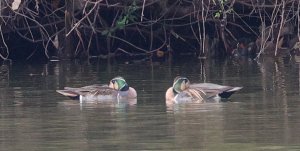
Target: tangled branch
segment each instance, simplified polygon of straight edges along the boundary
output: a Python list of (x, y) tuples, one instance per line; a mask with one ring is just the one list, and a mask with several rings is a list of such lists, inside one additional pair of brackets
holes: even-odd
[[(277, 1), (267, 0), (263, 1), (251, 0), (177, 0), (173, 1), (169, 0), (136, 0), (124, 1), (114, 0), (110, 1), (104, 0), (97, 1), (93, 0), (72, 0), (64, 1), (54, 0), (50, 1), (28, 0), (14, 0), (12, 4), (9, 0), (2, 0), (0, 3), (0, 35), (1, 39), (0, 46), (0, 56), (3, 60), (9, 58), (11, 45), (8, 45), (8, 38), (10, 33), (15, 33), (20, 37), (29, 42), (34, 43), (42, 43), (44, 47), (44, 54), (50, 59), (49, 50), (52, 44), (61, 55), (66, 55), (78, 57), (83, 56), (91, 57), (95, 55), (100, 55), (112, 53), (125, 52), (125, 54), (135, 54), (148, 56), (158, 51), (163, 51), (168, 52), (170, 47), (174, 50), (181, 53), (190, 52), (194, 52), (200, 57), (208, 57), (219, 54), (226, 55), (231, 55), (237, 48), (242, 47), (240, 39), (247, 37), (253, 37), (250, 41), (256, 41), (258, 57), (265, 52), (271, 45), (275, 48), (273, 53), (276, 57), (280, 49), (282, 49), (286, 40), (286, 35), (291, 34), (286, 32), (287, 26), (291, 23), (296, 23), (297, 31), (293, 33), (290, 37), (296, 36), (299, 42), (299, 2), (295, 0), (287, 0)], [(65, 40), (68, 39), (76, 46), (74, 50), (66, 51)], [(176, 50), (185, 46), (188, 50)], [(249, 44), (244, 42), (243, 47)]]

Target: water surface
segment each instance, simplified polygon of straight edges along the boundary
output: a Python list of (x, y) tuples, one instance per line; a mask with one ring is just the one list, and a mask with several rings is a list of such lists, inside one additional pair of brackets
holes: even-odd
[[(108, 63), (104, 62), (53, 62), (43, 65), (18, 64), (14, 63), (0, 66), (0, 146), (0, 150), (108, 150), (226, 150), (230, 151), (249, 150), (300, 150), (300, 134), (299, 64), (291, 60), (274, 60), (267, 58), (259, 62), (246, 60), (227, 60), (223, 61), (188, 59), (172, 63), (151, 64), (147, 63), (130, 64), (119, 62)], [(218, 102), (197, 103), (191, 104), (180, 104), (171, 106), (165, 105), (164, 94), (167, 88), (171, 86), (173, 78), (178, 75), (183, 75), (189, 77), (191, 82), (210, 82), (227, 85), (240, 86), (244, 87), (241, 91), (233, 95), (231, 99)], [(138, 95), (137, 101), (132, 103), (81, 104), (77, 101), (69, 99), (56, 93), (55, 89), (61, 89), (65, 86), (78, 87), (96, 83), (107, 84), (110, 79), (119, 74), (127, 79), (129, 85), (137, 89)]]

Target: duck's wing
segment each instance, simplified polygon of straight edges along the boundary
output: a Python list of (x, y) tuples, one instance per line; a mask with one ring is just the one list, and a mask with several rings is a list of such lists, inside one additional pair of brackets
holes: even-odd
[(73, 99), (78, 99), (79, 97), (79, 93), (75, 92), (77, 91), (67, 90), (57, 90), (55, 91), (65, 96), (69, 97)]
[(187, 94), (188, 93), (192, 98), (194, 98), (198, 100), (205, 100), (206, 98), (206, 94), (202, 89), (196, 88), (192, 88), (185, 90)]
[(206, 99), (206, 95), (205, 92), (200, 89), (190, 89), (192, 88), (185, 90), (176, 95), (174, 99), (176, 103), (177, 102), (201, 102), (205, 100)]
[(118, 91), (109, 87), (101, 87), (93, 89), (87, 93), (89, 93), (89, 95), (100, 96), (116, 95), (117, 95)]
[(220, 85), (212, 83), (194, 83), (189, 86), (192, 88), (200, 88), (204, 90), (225, 90), (230, 88), (228, 88), (229, 86)]
[(91, 86), (87, 86), (79, 88), (65, 87), (64, 90), (57, 90), (55, 91), (65, 96), (69, 97), (73, 99), (78, 99), (80, 95), (82, 96), (91, 95), (89, 96), (105, 95), (109, 95), (116, 94), (117, 92), (117, 91), (105, 85), (106, 86), (100, 85), (89, 85)]
[(196, 88), (202, 89), (203, 91), (209, 95), (214, 96), (214, 95), (218, 95), (222, 98), (228, 98), (234, 93), (237, 91), (238, 91), (244, 87), (236, 87), (221, 85), (210, 83), (197, 83), (195, 84), (191, 84), (191, 86), (190, 87), (195, 89)]
[(91, 85), (82, 87), (80, 88), (87, 89), (97, 89), (108, 88), (108, 85), (94, 84), (95, 85)]
[(105, 85), (95, 84), (93, 85), (91, 85), (78, 88), (68, 87), (64, 87), (64, 90), (68, 90), (81, 91), (91, 91), (97, 89), (107, 89), (105, 88), (112, 89), (107, 86), (109, 85)]

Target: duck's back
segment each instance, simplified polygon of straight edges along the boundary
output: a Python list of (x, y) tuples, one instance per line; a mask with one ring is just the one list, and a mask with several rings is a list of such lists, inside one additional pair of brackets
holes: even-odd
[(241, 87), (234, 87), (230, 86), (222, 85), (211, 83), (194, 83), (196, 84), (191, 84), (191, 88), (197, 88), (201, 89), (206, 93), (208, 97), (212, 97), (216, 95), (220, 96), (222, 98), (229, 98), (234, 92), (238, 91), (243, 88)]
[(117, 98), (118, 91), (111, 88), (107, 86), (93, 85), (89, 86), (87, 86), (79, 88), (77, 88), (65, 87), (64, 90), (57, 90), (57, 92), (65, 96), (67, 96), (73, 99), (98, 100), (110, 99), (114, 99)]

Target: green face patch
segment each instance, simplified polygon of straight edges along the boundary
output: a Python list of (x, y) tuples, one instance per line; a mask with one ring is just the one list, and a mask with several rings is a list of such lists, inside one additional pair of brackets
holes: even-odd
[(110, 81), (114, 84), (114, 88), (117, 90), (122, 91), (127, 91), (129, 88), (127, 83), (123, 77), (116, 77)]
[(179, 76), (174, 79), (173, 88), (174, 92), (179, 93), (185, 90), (189, 87), (189, 80), (185, 77), (181, 77)]

